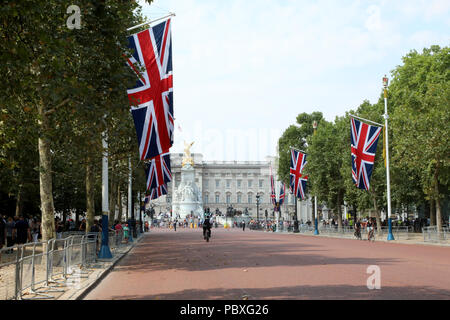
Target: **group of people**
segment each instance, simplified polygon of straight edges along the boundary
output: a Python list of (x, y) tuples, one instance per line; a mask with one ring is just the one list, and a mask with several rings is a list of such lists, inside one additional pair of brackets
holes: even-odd
[[(12, 247), (16, 244), (24, 244), (32, 241), (37, 242), (41, 235), (41, 230), (40, 221), (35, 217), (26, 217), (22, 215), (13, 217), (0, 216), (0, 250), (6, 245), (7, 248)], [(11, 249), (6, 252), (11, 254), (12, 250)]]

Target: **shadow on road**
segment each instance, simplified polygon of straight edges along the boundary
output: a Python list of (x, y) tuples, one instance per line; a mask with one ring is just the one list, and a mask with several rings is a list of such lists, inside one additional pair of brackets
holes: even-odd
[[(281, 287), (254, 289), (243, 288), (249, 295), (250, 300), (258, 299), (259, 300), (315, 300), (319, 299), (346, 300), (375, 300), (379, 299), (396, 300), (416, 299), (423, 300), (431, 300), (450, 299), (450, 291), (424, 287), (408, 287), (404, 288), (394, 287), (383, 287), (379, 290), (370, 290), (363, 286), (348, 286), (340, 285), (338, 286), (303, 286)], [(215, 300), (242, 300), (242, 289), (228, 289), (216, 288), (207, 290), (185, 290), (168, 294), (148, 295), (144, 296), (132, 295), (115, 296), (111, 297), (114, 300)]]

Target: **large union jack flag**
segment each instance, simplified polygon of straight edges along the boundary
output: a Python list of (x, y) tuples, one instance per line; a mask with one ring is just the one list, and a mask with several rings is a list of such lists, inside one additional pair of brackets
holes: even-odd
[(145, 203), (147, 203), (151, 200), (154, 200), (158, 198), (163, 195), (167, 195), (167, 185), (164, 184), (156, 188), (153, 188), (147, 191), (149, 192), (148, 194), (145, 198)]
[(172, 180), (171, 170), (170, 163), (170, 153), (164, 153), (157, 156), (152, 159), (149, 163), (146, 169), (147, 181), (146, 185), (148, 192), (159, 187), (165, 185)]
[(382, 128), (377, 126), (369, 125), (353, 118), (351, 118), (351, 151), (352, 177), (353, 181), (358, 188), (366, 190), (369, 190), (370, 184), (370, 179), (373, 169), (377, 144)]
[(308, 177), (302, 173), (304, 168), (307, 163), (306, 158), (306, 154), (300, 151), (291, 148), (290, 178), (290, 191), (298, 198), (303, 200), (307, 197), (305, 196), (306, 190), (306, 184)]
[(169, 149), (173, 144), (174, 123), (173, 112), (173, 86), (172, 63), (171, 20), (169, 19), (146, 30), (128, 37), (129, 48), (133, 49), (133, 55), (126, 60), (128, 64), (138, 76), (137, 82), (135, 87), (127, 91), (129, 100), (132, 106), (131, 110), (135, 125), (138, 141), (141, 160), (151, 159)]

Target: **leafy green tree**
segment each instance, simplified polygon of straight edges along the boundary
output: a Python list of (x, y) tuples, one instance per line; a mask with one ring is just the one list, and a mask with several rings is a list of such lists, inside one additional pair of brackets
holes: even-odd
[(389, 87), (389, 102), (391, 106), (392, 139), (392, 158), (397, 168), (402, 167), (414, 172), (419, 178), (425, 195), (428, 200), (435, 203), (436, 211), (436, 222), (438, 229), (442, 230), (442, 215), (441, 202), (444, 195), (448, 193), (450, 177), (450, 132), (447, 125), (450, 121), (450, 52), (448, 47), (431, 46), (431, 48), (425, 48), (421, 54), (413, 50), (403, 58), (403, 65), (397, 67), (393, 72), (393, 78)]

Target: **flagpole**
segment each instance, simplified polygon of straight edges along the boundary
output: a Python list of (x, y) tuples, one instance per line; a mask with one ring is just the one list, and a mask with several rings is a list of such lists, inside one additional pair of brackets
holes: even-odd
[(130, 31), (136, 29), (145, 25), (149, 24), (165, 19), (169, 17), (175, 16), (175, 13), (170, 13), (170, 14), (161, 18), (156, 19), (151, 21), (142, 23), (132, 27), (128, 28), (127, 31)]
[(383, 127), (383, 124), (380, 124), (376, 122), (366, 119), (350, 114), (348, 115), (350, 116), (357, 119), (367, 122), (369, 122), (378, 126)]
[[(314, 222), (315, 228), (314, 235), (319, 235), (318, 226), (318, 220), (317, 203), (317, 197), (315, 194), (314, 199), (314, 219), (315, 217)], [(317, 126), (318, 126), (317, 121), (314, 121), (313, 124), (314, 133), (312, 134), (314, 135), (316, 134)]]
[(108, 185), (108, 154), (107, 150), (108, 146), (106, 139), (106, 132), (102, 132), (102, 137), (103, 155), (102, 162), (102, 234), (101, 247), (98, 255), (99, 259), (111, 259), (112, 255), (109, 246), (109, 225), (108, 221), (109, 215), (109, 203), (108, 198), (109, 194)]
[(131, 157), (129, 156), (128, 160), (129, 164), (129, 168), (128, 187), (128, 221), (129, 235), (128, 242), (133, 242), (132, 231), (131, 220), (132, 222), (132, 176), (131, 161)]
[(387, 108), (387, 93), (388, 79), (385, 74), (385, 76), (383, 79), (384, 94), (385, 110), (384, 118), (385, 120), (385, 128), (386, 132), (385, 136), (386, 140), (385, 142), (386, 150), (386, 168), (387, 190), (387, 200), (388, 220), (388, 235), (387, 240), (395, 240), (392, 231), (391, 207), (390, 181), (390, 176), (389, 153), (388, 130), (388, 117), (389, 119)]

